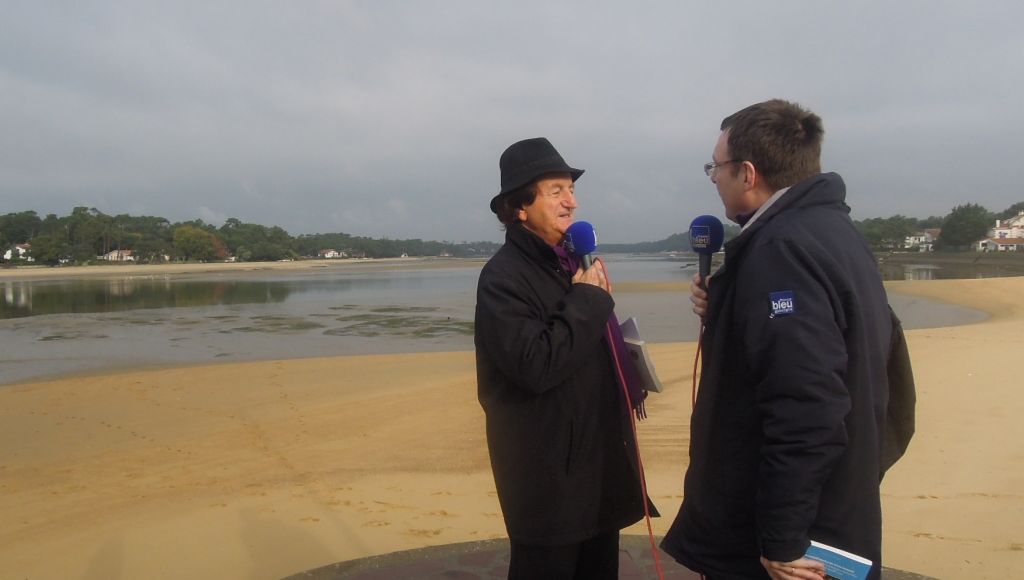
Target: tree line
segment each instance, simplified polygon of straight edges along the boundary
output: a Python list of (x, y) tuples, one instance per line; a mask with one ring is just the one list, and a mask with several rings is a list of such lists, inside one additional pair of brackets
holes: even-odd
[[(932, 248), (941, 251), (960, 251), (970, 249), (975, 242), (985, 238), (997, 219), (1004, 220), (1015, 216), (1024, 210), (1024, 202), (1019, 202), (998, 213), (991, 212), (982, 206), (970, 203), (956, 206), (945, 216), (933, 216), (922, 219), (897, 215), (886, 218), (872, 218), (853, 221), (854, 225), (866, 238), (873, 250), (881, 252), (903, 250), (906, 238), (928, 229), (941, 229), (940, 233)], [(599, 250), (606, 253), (636, 253), (689, 252), (690, 248), (688, 233), (673, 234), (662, 240), (632, 244), (603, 244)], [(725, 227), (725, 240), (739, 235), (740, 227), (728, 223)]]
[[(232, 217), (219, 227), (196, 220), (175, 223), (158, 216), (107, 215), (93, 207), (74, 207), (70, 215), (49, 214), (42, 218), (33, 210), (0, 215), (0, 255), (19, 244), (30, 244), (28, 256), (42, 264), (88, 264), (111, 252), (130, 250), (135, 262), (156, 263), (167, 261), (209, 262), (232, 258), (239, 261), (276, 261), (318, 256), (321, 249), (333, 249), (346, 252), (348, 256), (375, 258), (447, 255), (461, 257), (492, 254), (501, 245), (491, 242), (462, 242), (378, 239), (337, 233), (291, 236), (281, 227), (247, 223)], [(11, 260), (17, 260), (18, 252), (12, 251)]]
[(887, 218), (874, 218), (853, 222), (876, 251), (904, 249), (904, 240), (910, 236), (927, 229), (941, 229), (933, 248), (939, 251), (954, 251), (970, 249), (974, 243), (985, 238), (989, 230), (993, 228), (997, 219), (1004, 220), (1015, 216), (1024, 210), (1024, 202), (1018, 202), (999, 213), (991, 212), (981, 205), (971, 203), (955, 206), (950, 213), (943, 217), (934, 216), (923, 219), (919, 219), (898, 215)]
[[(18, 244), (30, 244), (29, 255), (39, 264), (88, 264), (113, 251), (129, 249), (137, 263), (156, 263), (167, 261), (213, 261), (231, 258), (240, 261), (276, 261), (318, 256), (322, 249), (345, 251), (349, 257), (384, 258), (406, 256), (436, 256), (471, 257), (492, 255), (502, 244), (493, 242), (454, 242), (360, 237), (342, 233), (290, 235), (281, 227), (247, 223), (232, 217), (219, 227), (196, 220), (175, 223), (158, 216), (108, 215), (94, 208), (80, 206), (73, 209), (70, 215), (59, 217), (53, 213), (40, 218), (34, 210), (0, 215), (0, 255), (12, 248), (11, 261), (17, 261), (19, 255), (12, 247)], [(993, 213), (980, 205), (971, 203), (955, 206), (949, 214), (919, 219), (900, 215), (853, 221), (875, 251), (902, 250), (907, 237), (926, 229), (942, 229), (933, 247), (938, 250), (963, 250), (984, 237), (997, 219), (1009, 219), (1024, 210), (1024, 202), (1017, 202), (1001, 212)], [(658, 241), (629, 244), (604, 244), (599, 248), (602, 253), (652, 253), (690, 250), (688, 235), (684, 231)], [(727, 225), (726, 238), (739, 234), (739, 227)]]

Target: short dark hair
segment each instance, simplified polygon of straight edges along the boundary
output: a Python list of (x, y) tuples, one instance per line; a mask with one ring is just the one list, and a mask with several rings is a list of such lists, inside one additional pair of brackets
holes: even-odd
[(736, 160), (750, 161), (761, 174), (766, 184), (775, 190), (790, 186), (820, 172), (820, 154), (824, 131), (822, 122), (819, 116), (795, 103), (779, 99), (774, 99), (749, 106), (727, 117), (722, 121), (721, 130), (728, 131), (727, 143), (730, 157)]
[(536, 184), (536, 179), (527, 184), (506, 194), (501, 196), (496, 203), (496, 212), (498, 220), (507, 228), (515, 223), (519, 222), (517, 215), (519, 210), (532, 204), (535, 200), (538, 192)]

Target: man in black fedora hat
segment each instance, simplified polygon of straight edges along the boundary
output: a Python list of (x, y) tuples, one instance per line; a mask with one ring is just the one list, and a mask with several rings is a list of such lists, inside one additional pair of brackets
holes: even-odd
[(635, 443), (629, 425), (629, 409), (615, 377), (615, 364), (606, 330), (614, 306), (603, 261), (584, 270), (560, 244), (578, 206), (573, 185), (584, 171), (569, 166), (546, 138), (534, 138), (513, 143), (500, 157), (501, 189), (489, 204), (506, 231), (506, 243), (484, 267), (479, 278), (475, 322), (475, 339), (479, 400), (485, 412), (488, 447), (497, 490), (511, 544), (509, 578), (617, 578), (619, 530), (643, 518), (645, 500), (639, 481)]

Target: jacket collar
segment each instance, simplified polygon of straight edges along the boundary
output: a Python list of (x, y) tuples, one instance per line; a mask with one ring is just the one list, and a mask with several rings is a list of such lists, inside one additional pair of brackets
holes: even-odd
[(753, 237), (756, 232), (766, 226), (775, 217), (781, 213), (790, 209), (816, 206), (839, 205), (848, 213), (850, 208), (845, 204), (846, 191), (844, 182), (838, 174), (832, 172), (818, 174), (792, 186), (746, 228), (742, 230), (740, 234), (725, 244), (726, 255), (736, 255)]
[(790, 189), (790, 187), (786, 187), (777, 191), (765, 201), (759, 209), (752, 213), (741, 216), (737, 216), (737, 223), (744, 229), (751, 225), (773, 205)]
[(557, 268), (559, 264), (559, 259), (553, 248), (538, 236), (528, 230), (519, 222), (506, 227), (506, 243), (510, 244), (535, 261), (543, 265)]

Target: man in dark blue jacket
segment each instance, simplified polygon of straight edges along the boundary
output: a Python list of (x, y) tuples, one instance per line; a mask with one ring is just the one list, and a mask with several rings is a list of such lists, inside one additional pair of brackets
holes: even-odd
[(820, 173), (820, 150), (823, 133), (820, 117), (790, 102), (772, 100), (748, 107), (726, 118), (706, 172), (718, 189), (727, 217), (743, 226), (740, 234), (725, 245), (725, 264), (708, 281), (706, 293), (695, 276), (692, 300), (704, 321), (702, 374), (691, 423), (690, 462), (685, 478), (683, 505), (661, 546), (679, 562), (709, 578), (821, 579), (822, 564), (803, 557), (812, 539), (873, 560), (870, 578), (878, 578), (881, 558), (880, 458), (889, 390), (885, 368), (893, 329), (886, 295), (873, 255), (849, 217), (843, 180), (835, 173)]
[(490, 203), (507, 232), (505, 244), (481, 271), (477, 294), (475, 338), (479, 400), (485, 412), (488, 448), (497, 491), (511, 544), (510, 579), (613, 579), (617, 577), (619, 530), (643, 518), (645, 501), (638, 477), (636, 447), (628, 422), (629, 412), (618, 382), (606, 331), (614, 304), (601, 260), (586, 269), (578, 268), (561, 244), (577, 207), (574, 184), (583, 171), (568, 166), (546, 138), (534, 138), (512, 144), (500, 158), (501, 190)]

